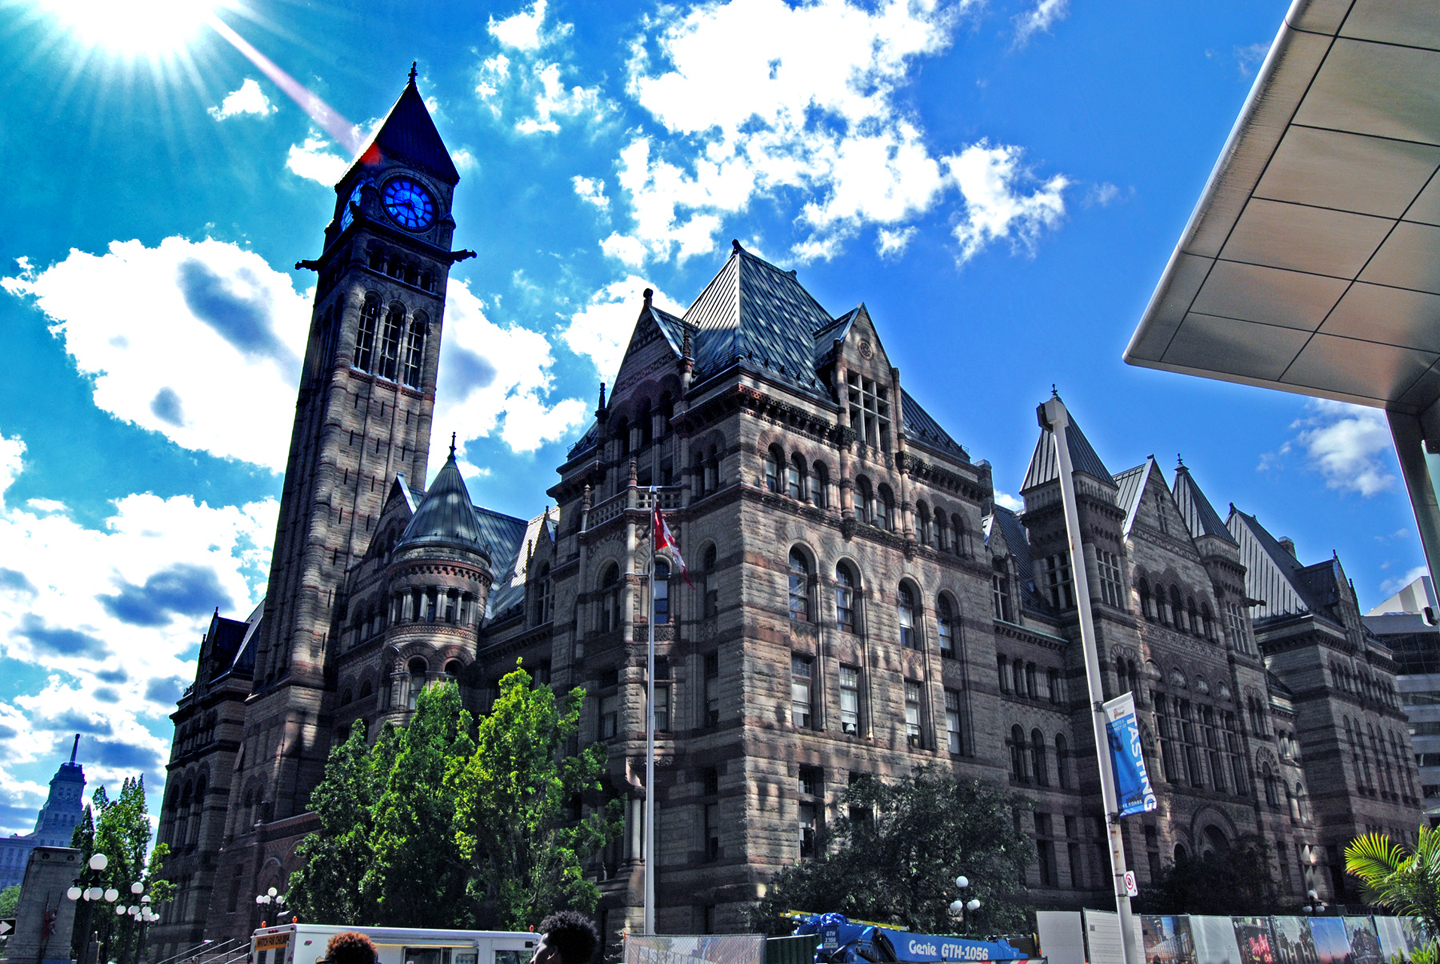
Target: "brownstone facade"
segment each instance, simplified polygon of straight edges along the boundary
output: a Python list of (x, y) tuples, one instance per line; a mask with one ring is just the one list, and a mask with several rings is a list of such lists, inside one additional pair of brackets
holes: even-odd
[[(834, 317), (787, 272), (736, 248), (682, 319), (644, 301), (621, 370), (548, 494), (555, 505), (527, 523), (474, 506), (452, 458), (422, 493), (451, 231), (447, 205), (456, 179), (412, 82), (377, 137), (378, 150), (342, 180), (324, 254), (271, 574), (264, 611), (245, 623), (216, 620), (193, 689), (181, 699), (161, 827), (183, 895), (154, 934), (164, 956), (199, 938), (241, 936), (260, 921), (253, 897), (294, 870), (294, 847), (314, 823), (305, 808), (329, 749), (355, 723), (404, 722), (422, 685), (450, 677), (479, 712), (518, 657), (543, 683), (587, 687), (581, 739), (610, 745), (606, 796), (627, 801), (626, 837), (594, 862), (607, 936), (639, 926), (644, 872), (657, 873), (657, 929), (671, 933), (744, 929), (744, 911), (776, 871), (815, 852), (854, 774), (904, 775), (923, 763), (1010, 786), (1031, 798), (1038, 859), (1029, 876), (1038, 907), (1106, 906), (1109, 877), (1091, 726), (1051, 435), (1042, 431), (1021, 489), (1023, 512), (996, 506), (989, 463), (975, 461), (903, 387), (864, 305)], [(1419, 818), (1413, 762), (1389, 741), (1401, 723), (1385, 648), (1363, 630), (1344, 582), (1283, 562), (1238, 512), (1224, 523), (1183, 466), (1170, 485), (1153, 459), (1113, 476), (1076, 426), (1070, 436), (1106, 697), (1133, 690), (1160, 809), (1124, 822), (1129, 861), (1144, 886), (1181, 852), (1205, 853), (1256, 837), (1271, 847), (1274, 878), (1298, 906), (1306, 890), (1343, 899), (1338, 851), (1353, 833), (1375, 827), (1408, 835)], [(656, 635), (656, 855), (642, 853), (646, 638)], [(397, 179), (424, 184), (435, 208), (428, 226), (408, 228), (384, 200)], [(689, 566), (649, 550), (654, 506), (665, 511)], [(1254, 607), (1288, 585), (1298, 601), (1281, 615)]]

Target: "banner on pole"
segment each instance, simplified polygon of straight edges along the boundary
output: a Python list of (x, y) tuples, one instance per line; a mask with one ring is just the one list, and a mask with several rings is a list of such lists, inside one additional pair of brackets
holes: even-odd
[(1107, 739), (1115, 782), (1119, 816), (1123, 817), (1132, 814), (1155, 810), (1157, 802), (1146, 768), (1134, 706), (1133, 694), (1127, 693), (1105, 703)]

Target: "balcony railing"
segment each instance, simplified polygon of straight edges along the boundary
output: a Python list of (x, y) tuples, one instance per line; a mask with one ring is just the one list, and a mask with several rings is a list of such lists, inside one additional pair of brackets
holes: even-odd
[(680, 508), (683, 486), (645, 487), (636, 486), (632, 488), (628, 487), (610, 498), (592, 507), (588, 514), (587, 529), (592, 529), (613, 519), (630, 509), (638, 509), (648, 513), (653, 511), (657, 501), (662, 512)]

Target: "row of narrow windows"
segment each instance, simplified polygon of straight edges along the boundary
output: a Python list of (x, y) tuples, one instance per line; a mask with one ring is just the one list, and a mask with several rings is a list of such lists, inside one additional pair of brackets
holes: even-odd
[(383, 272), (388, 276), (428, 291), (434, 291), (434, 274), (429, 270), (424, 268), (416, 261), (404, 258), (396, 251), (386, 251), (378, 246), (367, 251), (367, 265), (373, 270)]
[(1183, 598), (1179, 587), (1171, 586), (1167, 593), (1164, 587), (1156, 587), (1153, 593), (1147, 579), (1142, 578), (1139, 583), (1139, 591), (1142, 613), (1146, 618), (1188, 633), (1213, 641), (1217, 640), (1216, 629), (1208, 601), (1200, 604), (1198, 608), (1194, 597)]
[(429, 326), (428, 316), (422, 311), (416, 311), (407, 321), (405, 305), (395, 302), (385, 311), (382, 324), (382, 307), (377, 296), (367, 295), (361, 309), (360, 323), (357, 332), (352, 365), (357, 369), (416, 388), (421, 387), (426, 343)]
[[(1011, 780), (1015, 783), (1047, 787), (1051, 785), (1048, 761), (1048, 745), (1045, 735), (1038, 729), (1032, 730), (1028, 743), (1021, 725), (1012, 726), (1009, 744), (1011, 759)], [(1053, 746), (1054, 751), (1056, 783), (1060, 789), (1070, 789), (1072, 785), (1068, 744), (1063, 734), (1055, 734)]]
[(352, 646), (357, 645), (383, 632), (388, 625), (417, 622), (469, 625), (477, 621), (479, 611), (476, 595), (467, 592), (439, 587), (406, 589), (393, 593), (383, 605), (374, 601), (364, 607), (357, 605), (351, 619)]
[(1219, 792), (1243, 796), (1248, 795), (1244, 756), (1241, 748), (1239, 721), (1234, 713), (1204, 705), (1196, 706), (1189, 700), (1156, 693), (1153, 697), (1162, 770), (1168, 782), (1202, 788), (1208, 786)]
[[(1363, 792), (1411, 801), (1415, 799), (1413, 771), (1409, 764), (1409, 758), (1401, 749), (1407, 745), (1394, 730), (1388, 734), (1382, 729), (1378, 730), (1368, 721), (1363, 732), (1359, 720), (1352, 721), (1348, 716), (1343, 718), (1346, 744), (1350, 748), (1356, 781)], [(1396, 768), (1401, 772), (1399, 782), (1395, 776)]]

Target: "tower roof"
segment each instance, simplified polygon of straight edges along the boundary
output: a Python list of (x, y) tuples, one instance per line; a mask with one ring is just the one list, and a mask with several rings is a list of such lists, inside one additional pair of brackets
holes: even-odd
[(482, 529), (466, 486), (458, 468), (453, 449), (398, 540), (396, 549), (425, 545), (448, 546), (482, 554), (489, 558), (482, 535)]
[[(1071, 412), (1069, 425), (1066, 434), (1070, 457), (1074, 471), (1084, 473), (1113, 486), (1115, 481), (1091, 445)], [(1021, 492), (1059, 479), (1059, 470), (1052, 430), (1047, 427), (1042, 430), (1021, 487)]]
[(1177, 466), (1173, 492), (1177, 506), (1194, 538), (1198, 539), (1204, 536), (1214, 536), (1232, 544), (1238, 544), (1213, 507), (1192, 477), (1188, 469), (1182, 462)]
[(378, 163), (382, 159), (396, 160), (423, 170), (453, 185), (460, 177), (417, 88), (413, 69), (409, 81), (370, 142), (360, 154), (361, 161), (368, 164)]

